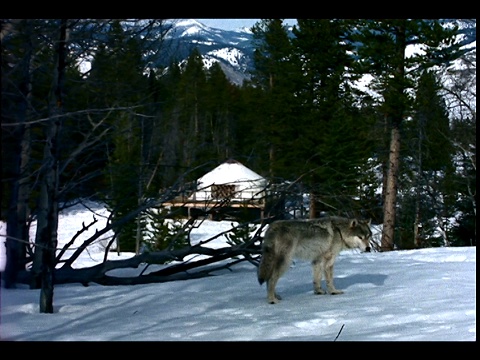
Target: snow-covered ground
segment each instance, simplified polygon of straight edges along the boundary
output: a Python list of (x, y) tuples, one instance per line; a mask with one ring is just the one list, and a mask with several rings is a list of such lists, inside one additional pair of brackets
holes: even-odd
[[(335, 284), (346, 292), (341, 295), (313, 295), (310, 264), (303, 262), (296, 262), (279, 282), (277, 290), (284, 298), (278, 305), (267, 304), (265, 286), (258, 285), (255, 267), (246, 261), (208, 278), (155, 284), (128, 286), (103, 286), (95, 284), (85, 287), (79, 284), (56, 285), (54, 295), (54, 314), (39, 314), (39, 290), (31, 290), (22, 284), (15, 289), (0, 288), (0, 340), (27, 341), (220, 341), (371, 341), (476, 341), (476, 247), (440, 248), (379, 253), (359, 253), (351, 250), (340, 254), (335, 267)], [(62, 214), (59, 223), (59, 244), (67, 242), (82, 226), (82, 221), (87, 225), (93, 218), (90, 212), (77, 207)], [(205, 240), (231, 227), (231, 222), (219, 222), (205, 221), (200, 227), (193, 230), (192, 241)], [(90, 266), (102, 260), (105, 238), (95, 244), (74, 264), (78, 267)], [(103, 225), (108, 211), (97, 206), (98, 228)], [(125, 258), (134, 254), (108, 254), (111, 260)], [(226, 238), (221, 236), (211, 246), (225, 246)], [(138, 273), (139, 269), (121, 269), (121, 275)], [(1, 245), (0, 266), (4, 266), (4, 246)], [(5, 235), (5, 224), (0, 222), (0, 235)]]

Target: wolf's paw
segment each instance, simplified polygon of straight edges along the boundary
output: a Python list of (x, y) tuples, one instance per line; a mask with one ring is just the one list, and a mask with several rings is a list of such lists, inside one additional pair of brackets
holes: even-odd
[(326, 291), (322, 289), (315, 289), (314, 292), (314, 294), (318, 295), (322, 295), (326, 294)]
[(344, 292), (341, 290), (333, 289), (335, 290), (330, 291), (330, 294), (333, 295), (343, 294)]
[(279, 303), (280, 300), (282, 300), (281, 296), (279, 296), (276, 292), (272, 298), (272, 296), (268, 296), (268, 303), (270, 304), (274, 304)]
[(279, 298), (276, 298), (272, 299), (268, 299), (268, 303), (271, 304), (275, 304), (279, 303), (280, 299)]

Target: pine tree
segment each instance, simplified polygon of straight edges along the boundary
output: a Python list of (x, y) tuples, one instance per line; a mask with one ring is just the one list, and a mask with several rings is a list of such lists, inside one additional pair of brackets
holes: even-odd
[(234, 103), (238, 90), (236, 86), (230, 83), (222, 69), (219, 62), (214, 62), (208, 71), (205, 96), (206, 102), (205, 124), (207, 128), (207, 149), (201, 156), (207, 161), (214, 159), (219, 162), (221, 162), (234, 156), (236, 147), (235, 144), (236, 135), (235, 130), (235, 124)]
[(165, 71), (164, 75), (159, 78), (159, 98), (161, 99), (160, 108), (160, 118), (159, 131), (163, 135), (159, 143), (162, 156), (161, 163), (162, 176), (159, 180), (159, 184), (160, 188), (166, 188), (172, 185), (185, 170), (182, 165), (182, 125), (180, 122), (180, 88), (181, 70), (177, 60), (173, 60)]
[[(421, 165), (421, 171), (444, 171), (453, 164), (451, 157), (454, 150), (451, 142), (449, 138), (450, 129), (448, 113), (444, 99), (440, 94), (441, 86), (434, 71), (429, 70), (422, 73), (419, 79), (415, 98), (413, 106), (413, 121), (410, 125), (418, 130), (419, 145), (417, 156)], [(442, 156), (438, 156), (441, 152)]]
[(293, 48), (286, 27), (281, 19), (264, 19), (252, 28), (254, 36), (254, 55), (255, 69), (252, 80), (253, 84), (259, 87), (264, 91), (263, 102), (255, 110), (261, 114), (261, 118), (254, 128), (257, 146), (260, 150), (261, 154), (268, 159), (269, 176), (273, 180), (278, 177), (286, 178), (292, 175), (292, 169), (296, 167), (298, 163), (296, 159), (289, 158), (297, 131), (299, 104), (295, 94), (295, 83), (301, 76), (301, 70), (298, 62), (294, 57)]
[[(180, 126), (180, 138), (182, 159), (181, 164), (187, 168), (192, 168), (199, 165), (198, 153), (204, 143), (206, 137), (204, 116), (205, 112), (205, 100), (204, 93), (206, 89), (206, 72), (203, 63), (202, 56), (196, 47), (191, 53), (183, 67), (178, 88), (178, 106)], [(192, 174), (193, 177), (199, 174)]]
[[(384, 208), (382, 242), (382, 249), (388, 251), (394, 248), (395, 225), (400, 157), (401, 134), (404, 120), (409, 114), (413, 102), (407, 91), (413, 88), (418, 70), (424, 70), (434, 65), (445, 63), (459, 56), (458, 45), (453, 43), (457, 28), (446, 28), (439, 20), (396, 19), (372, 20), (358, 21), (352, 33), (352, 40), (358, 45), (355, 52), (358, 60), (359, 71), (371, 74), (376, 78), (372, 86), (379, 91), (383, 98), (380, 110), (385, 120), (386, 135), (390, 138), (388, 147), (385, 151), (389, 158), (384, 160), (385, 168), (383, 192)], [(407, 58), (406, 53), (407, 46), (416, 44), (423, 44), (423, 52)]]
[(476, 52), (474, 51), (469, 57), (470, 64), (466, 71), (462, 71), (459, 78), (452, 83), (452, 88), (461, 104), (459, 114), (453, 118), (451, 128), (451, 140), (455, 150), (455, 174), (451, 177), (446, 185), (449, 189), (449, 199), (454, 199), (455, 203), (455, 222), (451, 223), (451, 227), (448, 232), (449, 239), (449, 243), (454, 246), (476, 246), (476, 166), (476, 88), (474, 85), (476, 82), (476, 74), (475, 67)]
[(354, 212), (356, 206), (352, 200), (355, 196), (362, 180), (366, 180), (363, 176), (366, 161), (371, 151), (367, 140), (371, 126), (355, 107), (349, 83), (356, 77), (352, 71), (353, 59), (350, 54), (353, 46), (345, 40), (349, 27), (349, 22), (342, 20), (318, 19), (299, 19), (293, 30), (293, 43), (302, 67), (302, 83), (297, 95), (303, 101), (300, 118), (302, 135), (295, 144), (295, 148), (302, 149), (301, 159), (305, 159), (305, 172), (310, 172), (309, 185), (311, 196), (310, 217), (316, 217), (320, 211), (346, 212)]
[[(110, 190), (106, 201), (113, 214), (113, 221), (120, 218), (138, 206), (145, 198), (147, 184), (151, 175), (149, 168), (154, 165), (149, 164), (148, 138), (151, 133), (145, 117), (136, 115), (149, 108), (140, 106), (152, 101), (146, 93), (148, 89), (148, 79), (144, 72), (144, 65), (142, 57), (142, 52), (139, 40), (124, 30), (120, 21), (114, 21), (111, 25), (105, 45), (100, 47), (93, 60), (90, 80), (96, 103), (102, 108), (108, 108), (112, 110), (106, 122), (113, 130), (109, 141), (106, 145), (108, 163), (105, 173), (110, 182)], [(132, 220), (120, 229), (116, 229), (117, 243), (120, 250), (138, 252), (143, 232), (145, 231), (145, 221), (141, 215), (136, 219)]]
[(308, 189), (312, 196), (310, 217), (317, 216), (319, 211), (324, 210), (355, 212), (359, 206), (353, 199), (361, 186), (370, 180), (364, 176), (367, 159), (372, 152), (368, 140), (371, 125), (355, 106), (349, 82), (355, 78), (352, 68), (354, 61), (350, 54), (353, 48), (345, 39), (349, 29), (349, 22), (340, 20), (314, 20), (300, 19), (290, 35), (282, 25), (282, 20), (264, 20), (253, 28), (256, 44), (255, 56), (256, 68), (252, 81), (264, 90), (264, 99), (260, 107), (264, 117), (257, 126), (262, 139), (269, 141), (270, 176), (278, 176), (290, 180), (301, 178), (308, 183)]
[(236, 141), (238, 151), (235, 158), (253, 169), (266, 169), (258, 172), (263, 176), (267, 176), (270, 166), (268, 156), (268, 152), (263, 145), (265, 142), (264, 136), (259, 129), (265, 121), (264, 105), (266, 96), (265, 92), (258, 86), (253, 86), (251, 82), (247, 80), (242, 85), (240, 91), (235, 114), (237, 114), (238, 120), (236, 124), (236, 132), (238, 135)]
[[(449, 118), (444, 99), (440, 95), (440, 85), (433, 71), (424, 71), (420, 77), (417, 85), (412, 108), (412, 119), (406, 122), (404, 128), (404, 136), (408, 141), (402, 151), (401, 180), (399, 188), (400, 200), (402, 205), (399, 210), (398, 223), (399, 247), (422, 247), (429, 246), (435, 243), (435, 234), (438, 228), (443, 227), (441, 214), (450, 213), (447, 209), (448, 205), (445, 201), (448, 197), (444, 182), (453, 174), (453, 157), (454, 151), (450, 138)], [(440, 240), (436, 245), (443, 245)]]

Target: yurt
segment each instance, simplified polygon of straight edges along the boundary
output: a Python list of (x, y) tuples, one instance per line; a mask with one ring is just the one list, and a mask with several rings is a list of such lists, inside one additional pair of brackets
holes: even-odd
[(266, 179), (236, 160), (230, 159), (215, 168), (201, 177), (197, 181), (197, 191), (193, 193), (189, 199), (191, 201), (212, 202), (229, 200), (232, 204), (235, 203), (258, 202), (263, 200), (265, 196), (265, 190), (267, 183)]
[(176, 198), (169, 203), (164, 204), (180, 212), (189, 217), (194, 217), (207, 215), (211, 218), (217, 220), (247, 218), (256, 219), (264, 217), (267, 180), (255, 172), (245, 166), (236, 160), (230, 159), (215, 168), (198, 179), (194, 190), (190, 195), (183, 195)]

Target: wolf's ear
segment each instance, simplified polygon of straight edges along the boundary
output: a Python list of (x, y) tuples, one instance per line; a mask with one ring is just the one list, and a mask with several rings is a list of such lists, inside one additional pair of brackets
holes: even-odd
[(358, 223), (357, 219), (352, 219), (350, 222), (350, 228), (355, 228), (358, 224)]

